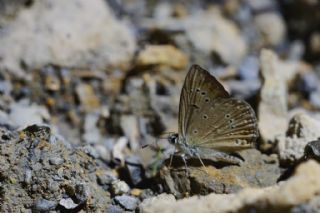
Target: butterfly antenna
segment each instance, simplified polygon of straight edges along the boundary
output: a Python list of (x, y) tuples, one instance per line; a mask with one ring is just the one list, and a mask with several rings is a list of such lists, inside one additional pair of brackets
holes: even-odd
[(199, 153), (197, 156), (201, 163), (206, 173), (209, 174), (207, 168), (204, 164), (200, 156), (199, 157)]

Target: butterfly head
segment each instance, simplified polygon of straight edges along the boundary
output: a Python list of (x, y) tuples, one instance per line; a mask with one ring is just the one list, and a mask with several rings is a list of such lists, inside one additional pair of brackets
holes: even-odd
[(169, 143), (174, 145), (178, 143), (178, 139), (179, 137), (177, 133), (172, 133), (174, 134), (170, 134), (168, 137), (168, 139)]

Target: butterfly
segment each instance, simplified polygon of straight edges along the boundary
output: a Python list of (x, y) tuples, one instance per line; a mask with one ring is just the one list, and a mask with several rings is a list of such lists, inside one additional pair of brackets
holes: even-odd
[[(182, 89), (180, 97), (178, 122), (179, 126), (178, 133), (170, 134), (168, 138), (169, 143), (173, 144), (183, 160), (187, 169), (185, 157), (198, 158), (203, 166), (205, 167), (202, 159), (209, 159), (218, 162), (222, 162), (232, 164), (240, 164), (241, 160), (233, 155), (234, 152), (253, 147), (259, 135), (255, 113), (251, 106), (245, 101), (232, 98), (216, 78), (212, 76), (209, 72), (197, 65), (193, 65), (190, 69), (185, 79)], [(173, 155), (171, 155), (170, 164), (171, 165)]]

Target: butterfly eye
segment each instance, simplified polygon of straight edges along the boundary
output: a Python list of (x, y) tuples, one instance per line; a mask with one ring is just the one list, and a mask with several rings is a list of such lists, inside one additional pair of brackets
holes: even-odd
[(200, 89), (198, 88), (197, 87), (196, 92), (200, 92)]
[(198, 130), (194, 129), (196, 130), (193, 130), (193, 133), (196, 134), (198, 133)]
[(206, 93), (207, 92), (202, 92), (201, 95), (205, 95)]
[(209, 98), (207, 98), (206, 97), (205, 102), (209, 102)]
[(203, 115), (203, 116), (204, 119), (208, 119), (208, 116), (207, 115)]
[(226, 114), (225, 117), (226, 118), (230, 118), (230, 114)]

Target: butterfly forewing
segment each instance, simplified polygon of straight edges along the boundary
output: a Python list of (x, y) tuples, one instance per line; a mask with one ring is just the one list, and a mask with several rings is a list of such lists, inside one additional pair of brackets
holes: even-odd
[(181, 93), (179, 111), (179, 134), (188, 145), (192, 145), (201, 148), (210, 148), (221, 151), (230, 152), (251, 147), (258, 136), (256, 118), (253, 110), (250, 105), (243, 101), (231, 98), (220, 83), (212, 76), (207, 71), (196, 65), (193, 65), (186, 77)]

